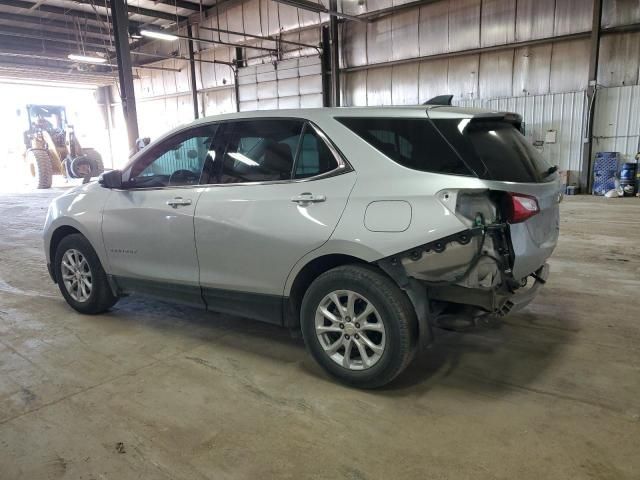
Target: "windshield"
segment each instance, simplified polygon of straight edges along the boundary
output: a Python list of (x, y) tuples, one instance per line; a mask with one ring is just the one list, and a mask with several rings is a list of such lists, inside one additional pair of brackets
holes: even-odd
[(481, 179), (527, 183), (544, 181), (552, 172), (549, 165), (534, 146), (510, 123), (503, 121), (495, 121), (479, 119), (433, 119), (434, 124), (460, 156), (466, 160)]

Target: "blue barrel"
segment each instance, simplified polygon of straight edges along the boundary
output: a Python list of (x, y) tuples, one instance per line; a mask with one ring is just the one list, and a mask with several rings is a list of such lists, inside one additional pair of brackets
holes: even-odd
[(637, 192), (636, 187), (637, 163), (624, 163), (620, 171), (620, 184), (623, 189), (625, 196), (632, 196)]

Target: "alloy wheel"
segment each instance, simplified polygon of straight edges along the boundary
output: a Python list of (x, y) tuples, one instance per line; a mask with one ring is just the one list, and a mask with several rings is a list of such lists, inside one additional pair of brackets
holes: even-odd
[(91, 295), (92, 287), (92, 275), (90, 267), (86, 258), (81, 252), (75, 249), (69, 249), (64, 253), (61, 263), (61, 270), (63, 282), (67, 291), (73, 300), (82, 303), (87, 301)]
[(336, 363), (350, 370), (363, 370), (373, 367), (380, 359), (385, 349), (386, 337), (386, 330), (378, 311), (370, 301), (362, 295), (350, 290), (336, 290), (325, 296), (316, 309), (315, 322), (315, 331), (320, 344), (327, 355)]

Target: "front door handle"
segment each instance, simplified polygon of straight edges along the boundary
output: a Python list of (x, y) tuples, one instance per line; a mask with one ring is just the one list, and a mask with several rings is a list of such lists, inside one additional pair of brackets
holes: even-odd
[(322, 202), (326, 201), (326, 195), (316, 195), (306, 192), (291, 198), (291, 201), (300, 204), (305, 204)]
[(176, 198), (167, 201), (166, 204), (171, 207), (175, 209), (179, 206), (187, 206), (192, 204), (192, 200), (190, 199), (184, 199), (181, 197), (174, 197)]

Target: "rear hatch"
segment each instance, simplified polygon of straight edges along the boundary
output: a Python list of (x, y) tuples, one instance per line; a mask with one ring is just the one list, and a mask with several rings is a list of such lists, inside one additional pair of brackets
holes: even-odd
[[(464, 163), (476, 176), (485, 181), (489, 190), (508, 192), (515, 195), (507, 195), (507, 208), (518, 207), (524, 202), (524, 214), (511, 219), (509, 227), (514, 257), (512, 270), (515, 279), (523, 278), (543, 265), (556, 246), (559, 230), (559, 202), (561, 198), (561, 182), (555, 168), (548, 164), (537, 150), (520, 132), (520, 117), (513, 114), (489, 113), (467, 118), (439, 118), (435, 115), (429, 115), (432, 123)], [(528, 203), (528, 199), (535, 200), (536, 204)], [(530, 212), (525, 211), (527, 206), (531, 208)]]

